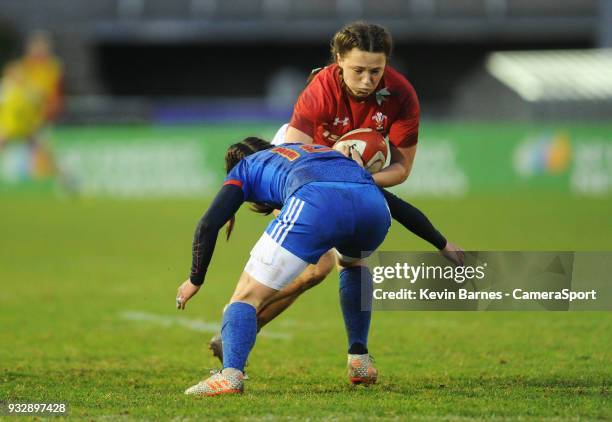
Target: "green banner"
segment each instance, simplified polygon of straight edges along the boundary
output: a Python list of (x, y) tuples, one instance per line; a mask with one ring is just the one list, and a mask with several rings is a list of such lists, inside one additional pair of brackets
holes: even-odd
[[(412, 196), (462, 197), (469, 194), (544, 192), (605, 197), (612, 196), (612, 125), (582, 124), (535, 125), (501, 123), (450, 123), (428, 122), (422, 125), (417, 153), (411, 175), (405, 183), (392, 189)], [(54, 159), (73, 189), (86, 196), (141, 197), (208, 196), (216, 191), (223, 177), (223, 155), (228, 145), (252, 135), (271, 139), (277, 129), (276, 125), (238, 124), (234, 125), (176, 126), (59, 127), (50, 136)], [(40, 184), (35, 177), (35, 162), (25, 144), (12, 143), (0, 153), (0, 192), (22, 189)]]
[(408, 180), (395, 190), (413, 195), (444, 196), (462, 196), (468, 193), (558, 192), (580, 195), (607, 196), (612, 195), (612, 126), (584, 125), (566, 125), (538, 126), (503, 124), (446, 124), (428, 124), (423, 130), (412, 172)]

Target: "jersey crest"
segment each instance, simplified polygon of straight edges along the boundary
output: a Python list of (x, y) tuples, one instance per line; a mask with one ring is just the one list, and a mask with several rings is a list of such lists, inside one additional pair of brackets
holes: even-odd
[(379, 131), (383, 131), (388, 117), (381, 112), (379, 111), (372, 116), (372, 120), (374, 120), (376, 124), (376, 130)]

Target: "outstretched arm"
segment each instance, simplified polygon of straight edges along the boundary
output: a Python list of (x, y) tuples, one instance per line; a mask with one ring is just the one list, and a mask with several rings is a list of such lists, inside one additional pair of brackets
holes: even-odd
[(200, 220), (195, 231), (192, 248), (192, 264), (190, 277), (179, 287), (177, 295), (177, 308), (184, 309), (186, 303), (192, 296), (196, 294), (203, 282), (210, 262), (213, 254), (219, 230), (223, 227), (238, 210), (241, 205), (244, 201), (244, 195), (241, 187), (229, 184), (223, 186), (204, 215)]
[(190, 279), (193, 284), (200, 285), (203, 283), (207, 269), (212, 257), (219, 231), (236, 212), (244, 201), (244, 195), (241, 187), (229, 184), (223, 186), (214, 199), (211, 205), (198, 223), (194, 236), (192, 248), (192, 263)]
[(392, 217), (410, 231), (421, 238), (434, 246), (449, 260), (459, 265), (463, 265), (464, 255), (462, 249), (450, 242), (437, 230), (426, 216), (417, 208), (388, 191), (382, 188), (382, 191), (388, 204)]

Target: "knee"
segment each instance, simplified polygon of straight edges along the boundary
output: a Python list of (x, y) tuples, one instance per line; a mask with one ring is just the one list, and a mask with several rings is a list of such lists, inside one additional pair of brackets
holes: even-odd
[(257, 281), (247, 273), (243, 272), (238, 284), (230, 300), (230, 303), (237, 302), (242, 302), (250, 304), (258, 311), (267, 300), (274, 295), (277, 291)]
[(339, 259), (337, 265), (337, 269), (339, 272), (345, 269), (357, 267), (362, 267), (367, 266), (365, 260), (361, 259), (355, 260), (342, 260), (344, 259), (339, 257)]
[[(255, 308), (258, 313), (263, 303), (262, 299), (253, 295), (249, 295), (248, 293), (239, 293), (233, 295), (228, 305), (236, 302), (240, 302), (247, 303), (251, 305)], [(224, 310), (225, 313), (225, 307)]]

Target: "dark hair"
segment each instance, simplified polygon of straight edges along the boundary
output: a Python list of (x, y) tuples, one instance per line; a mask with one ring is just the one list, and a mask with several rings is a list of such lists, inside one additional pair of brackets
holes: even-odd
[[(250, 155), (263, 150), (268, 149), (273, 147), (273, 145), (263, 139), (256, 137), (248, 137), (239, 142), (231, 145), (226, 151), (225, 160), (226, 173), (228, 173), (244, 158)], [(253, 211), (267, 215), (271, 213), (275, 208), (265, 204), (254, 203), (250, 205)], [(226, 228), (226, 234), (228, 240), (235, 224), (235, 216), (232, 216), (228, 222)]]
[(393, 44), (391, 35), (387, 29), (377, 24), (372, 24), (362, 21), (358, 21), (346, 25), (335, 34), (331, 42), (331, 60), (335, 64), (338, 55), (343, 56), (354, 48), (367, 52), (380, 53), (384, 53), (386, 58), (390, 58), (393, 48)]
[(226, 169), (226, 174), (229, 173), (238, 162), (244, 158), (256, 152), (271, 148), (273, 145), (263, 139), (256, 137), (248, 137), (239, 142), (231, 145), (227, 149), (225, 157)]

